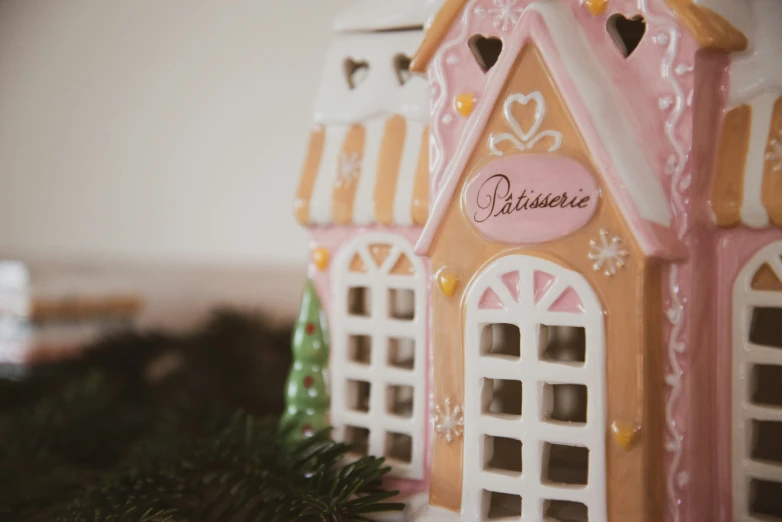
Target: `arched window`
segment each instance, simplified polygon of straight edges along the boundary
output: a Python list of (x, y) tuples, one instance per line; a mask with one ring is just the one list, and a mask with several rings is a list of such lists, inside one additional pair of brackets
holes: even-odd
[(742, 522), (760, 520), (782, 520), (782, 242), (777, 242), (761, 250), (744, 268), (735, 282), (733, 297), (733, 482), (735, 519)]
[(333, 266), (332, 354), (330, 368), (332, 379), (331, 421), (335, 428), (335, 439), (360, 444), (360, 453), (386, 457), (394, 477), (423, 480), (425, 463), (427, 399), (426, 342), (426, 272), (424, 264), (404, 238), (395, 234), (378, 233), (361, 236), (342, 249)]
[(534, 520), (575, 520), (606, 522), (605, 334), (602, 308), (593, 290), (582, 276), (546, 260), (524, 256), (508, 256), (497, 261), (484, 271), (470, 290), (467, 305), (465, 340), (465, 461), (463, 493), (463, 514), (473, 519)]

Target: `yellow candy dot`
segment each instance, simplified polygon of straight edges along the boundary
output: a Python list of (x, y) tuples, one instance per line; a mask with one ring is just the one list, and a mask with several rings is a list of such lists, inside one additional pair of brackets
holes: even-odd
[(593, 16), (598, 16), (603, 14), (607, 9), (608, 4), (608, 0), (583, 0), (583, 4)]
[(329, 253), (327, 249), (323, 248), (318, 248), (313, 251), (312, 258), (314, 264), (320, 271), (324, 271), (328, 267), (329, 261)]
[(458, 287), (459, 281), (459, 277), (456, 275), (441, 271), (437, 276), (437, 280), (443, 294), (448, 297), (452, 297), (455, 293)]
[(612, 435), (615, 441), (622, 449), (627, 450), (631, 448), (635, 441), (640, 431), (640, 426), (619, 422), (614, 422), (611, 426)]
[(469, 93), (463, 93), (465, 94), (460, 94), (455, 97), (455, 107), (458, 112), (462, 115), (466, 117), (472, 114), (474, 109), (475, 101), (473, 94)]

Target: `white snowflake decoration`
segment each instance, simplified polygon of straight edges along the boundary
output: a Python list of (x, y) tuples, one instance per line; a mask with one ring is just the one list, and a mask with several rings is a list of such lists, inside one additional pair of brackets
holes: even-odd
[(590, 244), (592, 251), (588, 254), (588, 258), (594, 262), (593, 266), (593, 270), (598, 271), (604, 268), (604, 273), (608, 278), (616, 275), (619, 269), (625, 266), (625, 258), (631, 253), (624, 246), (623, 238), (616, 236), (611, 236), (609, 232), (605, 230), (600, 230), (600, 241), (591, 240)]
[(360, 175), (361, 159), (359, 153), (350, 153), (344, 152), (340, 159), (337, 185), (339, 186), (353, 182)]
[(771, 141), (766, 156), (766, 160), (771, 163), (773, 172), (782, 172), (782, 128), (778, 133), (778, 137), (777, 137)]
[(519, 20), (524, 7), (517, 7), (518, 0), (493, 0), (493, 4), (497, 7), (487, 10), (490, 15), (495, 16), (494, 23), (494, 27), (504, 32), (505, 32), (512, 28)]
[(464, 418), (463, 411), (461, 406), (452, 406), (450, 399), (446, 398), (442, 409), (438, 404), (435, 408), (435, 430), (438, 436), (445, 439), (449, 443), (458, 438), (463, 434), (464, 424)]

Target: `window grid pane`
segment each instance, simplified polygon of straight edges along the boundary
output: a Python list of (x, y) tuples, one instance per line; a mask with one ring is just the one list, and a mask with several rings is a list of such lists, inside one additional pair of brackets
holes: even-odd
[[(368, 454), (386, 457), (392, 466), (392, 476), (420, 480), (424, 475), (424, 455), (426, 376), (422, 352), (425, 348), (425, 271), (419, 265), (410, 276), (390, 275), (384, 272), (373, 272), (370, 276), (334, 271), (335, 311), (343, 308), (349, 312), (344, 315), (335, 314), (332, 353), (332, 422), (335, 427), (335, 438), (346, 440), (359, 434), (364, 435)], [(384, 268), (392, 267), (401, 254), (416, 260), (409, 245), (390, 247), (388, 256), (382, 264)], [(359, 249), (366, 249), (368, 238), (361, 238)], [(356, 287), (364, 289), (356, 296)], [(384, 242), (373, 240), (374, 245)]]
[(778, 410), (782, 404), (782, 393), (778, 385), (782, 372), (782, 333), (779, 329), (779, 321), (782, 317), (782, 292), (754, 290), (752, 281), (756, 273), (764, 266), (773, 271), (777, 277), (782, 277), (782, 264), (780, 258), (782, 242), (777, 242), (764, 249), (750, 260), (736, 279), (734, 292), (733, 401), (733, 466), (734, 514), (736, 519), (759, 520), (768, 517), (782, 517), (782, 452), (778, 451), (778, 439), (782, 434), (782, 413)]
[[(481, 277), (489, 283), (480, 287), (481, 279), (472, 293), (480, 298), (489, 288), (497, 295), (503, 295), (500, 278), (511, 269), (519, 273), (519, 293), (517, 303), (503, 302), (503, 309), (493, 310), (481, 308), (477, 298), (468, 302), (465, 375), (467, 382), (465, 393), (465, 446), (478, 448), (476, 457), (465, 454), (465, 476), (474, 476), (475, 480), (466, 480), (463, 493), (463, 507), (470, 516), (507, 516), (515, 520), (535, 512), (565, 516), (589, 513), (590, 521), (605, 522), (605, 431), (604, 412), (594, 404), (605, 400), (600, 368), (604, 368), (603, 320), (596, 305), (594, 315), (554, 314), (537, 308), (538, 302), (533, 297), (532, 273), (518, 268), (531, 258), (510, 256), (495, 263), (502, 266), (516, 257), (522, 263), (492, 274), (491, 266)], [(496, 345), (488, 333), (499, 323), (512, 325), (520, 334), (520, 352), (515, 359), (487, 347)], [(521, 411), (495, 407), (496, 382), (517, 381), (521, 392)], [(583, 300), (587, 297), (597, 298), (580, 275), (573, 273), (574, 277), (561, 284), (558, 280), (553, 291), (563, 291), (572, 286)], [(572, 342), (574, 349), (561, 350), (551, 342), (551, 332), (557, 330), (562, 320), (566, 323), (555, 335)], [(501, 461), (494, 459), (498, 439), (508, 455)], [(480, 392), (474, 395), (470, 383), (479, 383)], [(520, 463), (514, 460), (517, 446), (521, 451)], [(507, 509), (516, 505), (516, 497), (521, 502), (517, 512)], [(531, 265), (547, 264), (541, 260), (532, 260)], [(547, 458), (547, 453), (555, 458), (552, 464)], [(593, 419), (589, 409), (595, 410)]]

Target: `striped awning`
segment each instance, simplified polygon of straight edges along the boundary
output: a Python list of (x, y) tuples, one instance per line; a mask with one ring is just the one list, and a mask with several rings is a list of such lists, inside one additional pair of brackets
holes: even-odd
[(372, 118), (364, 123), (319, 125), (312, 132), (295, 202), (296, 219), (303, 225), (351, 224), (360, 225), (380, 224), (385, 225), (424, 225), (428, 215), (428, 162), (429, 136), (428, 125), (424, 122), (408, 120), (399, 115)]
[(738, 106), (728, 112), (725, 118), (718, 147), (716, 170), (711, 192), (711, 204), (714, 216), (719, 226), (730, 227), (743, 224), (753, 228), (763, 228), (772, 224), (782, 228), (782, 97), (765, 93), (749, 103)]

